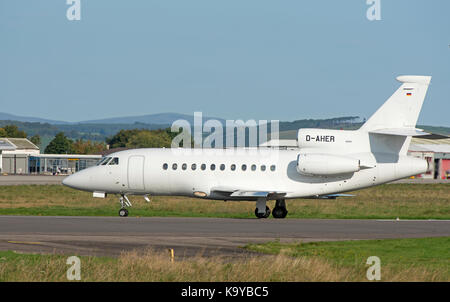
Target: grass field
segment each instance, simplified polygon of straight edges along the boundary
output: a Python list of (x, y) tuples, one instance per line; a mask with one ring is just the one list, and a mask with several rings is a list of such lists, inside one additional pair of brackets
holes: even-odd
[(450, 237), (442, 237), (438, 238), (400, 239), (369, 240), (297, 243), (283, 244), (279, 242), (271, 242), (263, 244), (253, 244), (246, 246), (247, 249), (270, 254), (291, 256), (296, 258), (307, 257), (315, 257), (325, 260), (333, 261), (338, 267), (347, 268), (352, 268), (363, 271), (366, 269), (365, 262), (369, 256), (376, 256), (380, 258), (382, 267), (387, 267), (392, 274), (400, 273), (406, 269), (413, 271), (427, 278), (433, 276), (434, 279), (450, 281)]
[[(389, 184), (352, 192), (356, 197), (340, 198), (333, 200), (308, 200), (304, 199), (288, 200), (287, 205), (289, 211), (288, 218), (339, 218), (362, 219), (369, 218), (432, 219), (450, 219), (450, 184)], [(93, 198), (91, 193), (83, 192), (58, 185), (20, 185), (18, 186), (5, 186), (0, 188), (0, 215), (53, 215), (76, 216), (116, 216), (119, 208), (118, 196), (109, 196), (105, 199)], [(255, 202), (223, 202), (181, 197), (154, 197), (149, 205), (142, 197), (130, 196), (133, 206), (130, 210), (130, 216), (169, 216), (254, 218)], [(270, 202), (269, 206), (273, 208), (275, 202)]]
[[(275, 242), (262, 245), (250, 245), (248, 249), (275, 254), (248, 257), (231, 261), (217, 257), (207, 258), (200, 256), (184, 259), (176, 259), (172, 264), (168, 253), (155, 252), (150, 250), (143, 252), (127, 252), (117, 258), (99, 257), (81, 257), (81, 281), (245, 281), (249, 282), (256, 281), (366, 281), (367, 257), (377, 255), (381, 260), (381, 281), (450, 281), (449, 262), (450, 238), (425, 238), (418, 239), (384, 240), (328, 242), (286, 245)], [(20, 254), (10, 251), (0, 252), (0, 281), (67, 281), (66, 272), (69, 267), (66, 263), (67, 256), (55, 255), (38, 255)]]

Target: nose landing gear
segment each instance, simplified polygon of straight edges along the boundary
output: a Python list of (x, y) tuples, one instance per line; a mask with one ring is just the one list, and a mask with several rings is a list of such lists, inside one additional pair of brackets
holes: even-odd
[(127, 217), (129, 213), (127, 209), (124, 207), (131, 207), (132, 205), (130, 201), (129, 200), (126, 195), (122, 194), (119, 200), (119, 201), (121, 205), (121, 209), (119, 211), (119, 216), (122, 217)]
[(122, 217), (127, 217), (128, 215), (129, 214), (127, 209), (123, 208), (122, 207), (119, 211), (119, 216)]

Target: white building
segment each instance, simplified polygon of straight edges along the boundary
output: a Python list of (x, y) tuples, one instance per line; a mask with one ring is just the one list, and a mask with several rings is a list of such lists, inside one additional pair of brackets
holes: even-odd
[(0, 173), (7, 174), (45, 174), (49, 175), (56, 174), (71, 174), (96, 164), (101, 159), (102, 155), (90, 155), (68, 154), (40, 154), (40, 148), (25, 138), (0, 138)]
[(413, 138), (410, 146), (408, 152), (409, 155), (426, 159), (429, 163), (430, 169), (426, 174), (420, 175), (420, 177), (433, 179), (446, 179), (450, 178), (450, 139), (437, 139), (433, 140), (429, 139)]
[(28, 157), (31, 155), (39, 155), (40, 153), (39, 147), (38, 147), (26, 138), (0, 138), (0, 143), (4, 146), (10, 146), (7, 148), (0, 149), (0, 172), (2, 173), (23, 174), (28, 173)]

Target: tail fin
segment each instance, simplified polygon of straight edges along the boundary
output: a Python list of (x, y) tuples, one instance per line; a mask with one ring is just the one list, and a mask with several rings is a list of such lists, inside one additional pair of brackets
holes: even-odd
[(432, 76), (400, 76), (396, 79), (403, 84), (363, 125), (359, 130), (366, 131), (371, 131), (385, 129), (408, 129), (415, 128), (422, 105)]

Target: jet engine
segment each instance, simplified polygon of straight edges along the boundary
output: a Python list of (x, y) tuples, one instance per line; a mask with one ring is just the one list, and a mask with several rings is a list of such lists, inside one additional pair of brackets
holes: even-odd
[(314, 176), (328, 176), (351, 173), (359, 171), (361, 169), (359, 160), (343, 156), (334, 155), (326, 154), (299, 154), (297, 160), (297, 172), (303, 175)]

